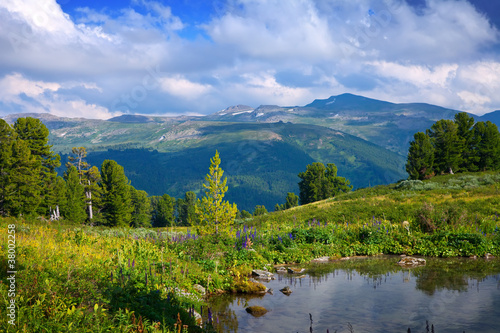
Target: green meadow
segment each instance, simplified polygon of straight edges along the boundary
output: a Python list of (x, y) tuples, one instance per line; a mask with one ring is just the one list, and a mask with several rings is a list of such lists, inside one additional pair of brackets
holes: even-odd
[[(357, 190), (325, 200), (282, 211), (237, 221), (227, 234), (199, 236), (189, 228), (111, 228), (73, 225), (68, 222), (52, 222), (38, 218), (1, 218), (0, 223), (0, 243), (3, 253), (0, 263), (2, 305), (0, 309), (0, 327), (7, 332), (213, 332), (212, 317), (205, 295), (236, 292), (247, 293), (259, 292), (261, 286), (247, 280), (252, 269), (272, 269), (275, 264), (306, 263), (317, 257), (328, 256), (333, 260), (348, 256), (390, 254), (401, 254), (440, 257), (500, 256), (500, 172), (438, 176), (426, 181), (404, 181), (394, 184)], [(9, 230), (15, 230), (15, 273), (16, 312), (15, 325), (9, 324), (6, 310), (9, 303), (8, 264)]]

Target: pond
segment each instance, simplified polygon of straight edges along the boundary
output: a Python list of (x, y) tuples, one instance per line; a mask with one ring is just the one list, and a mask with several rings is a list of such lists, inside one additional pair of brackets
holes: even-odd
[[(331, 332), (417, 332), (455, 333), (470, 332), (500, 332), (500, 260), (470, 259), (448, 259), (428, 258), (425, 266), (405, 269), (397, 264), (399, 257), (381, 257), (359, 258), (332, 263), (303, 265), (307, 270), (303, 277), (287, 274), (275, 274), (276, 279), (263, 283), (274, 292), (261, 296), (222, 295), (211, 299), (210, 304), (215, 326), (219, 332)], [(256, 318), (245, 311), (246, 306), (264, 306), (269, 312)], [(288, 296), (278, 291), (288, 285), (293, 292)]]

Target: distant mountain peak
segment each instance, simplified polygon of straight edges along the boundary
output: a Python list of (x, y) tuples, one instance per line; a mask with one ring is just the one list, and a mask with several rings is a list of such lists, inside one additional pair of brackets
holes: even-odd
[(335, 96), (331, 96), (327, 99), (316, 99), (311, 103), (305, 106), (318, 109), (333, 110), (337, 111), (350, 110), (360, 110), (358, 111), (366, 110), (381, 109), (385, 110), (392, 107), (396, 104), (388, 102), (369, 98), (349, 93), (345, 93)]
[(242, 113), (249, 113), (254, 111), (254, 108), (250, 107), (251, 106), (244, 105), (238, 104), (240, 105), (230, 106), (214, 114), (217, 115), (236, 115)]

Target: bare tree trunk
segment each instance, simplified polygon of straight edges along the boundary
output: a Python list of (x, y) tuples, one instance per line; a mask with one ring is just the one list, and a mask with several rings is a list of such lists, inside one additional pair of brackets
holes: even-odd
[(93, 217), (92, 204), (91, 190), (90, 187), (91, 183), (89, 179), (88, 182), (89, 188), (87, 192), (86, 190), (86, 196), (88, 200), (88, 207), (89, 213), (88, 211), (89, 216), (89, 220), (92, 220)]

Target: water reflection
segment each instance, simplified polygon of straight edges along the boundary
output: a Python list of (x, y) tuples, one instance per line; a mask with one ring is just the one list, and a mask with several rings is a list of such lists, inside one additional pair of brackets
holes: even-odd
[[(219, 332), (312, 332), (339, 332), (407, 332), (408, 328), (413, 332), (426, 332), (426, 321), (434, 325), (436, 333), (457, 332), (500, 332), (500, 260), (438, 259), (428, 259), (426, 266), (409, 269), (396, 265), (398, 257), (383, 257), (352, 260), (328, 264), (316, 264), (307, 266), (307, 275), (301, 279), (290, 275), (276, 275), (276, 279), (265, 284), (274, 290), (274, 294), (256, 297), (224, 295), (212, 299), (210, 306), (217, 317), (214, 323)], [(246, 313), (245, 308), (254, 305), (262, 306), (270, 311), (257, 319)], [(290, 286), (292, 294), (287, 296), (278, 291), (285, 286)]]

